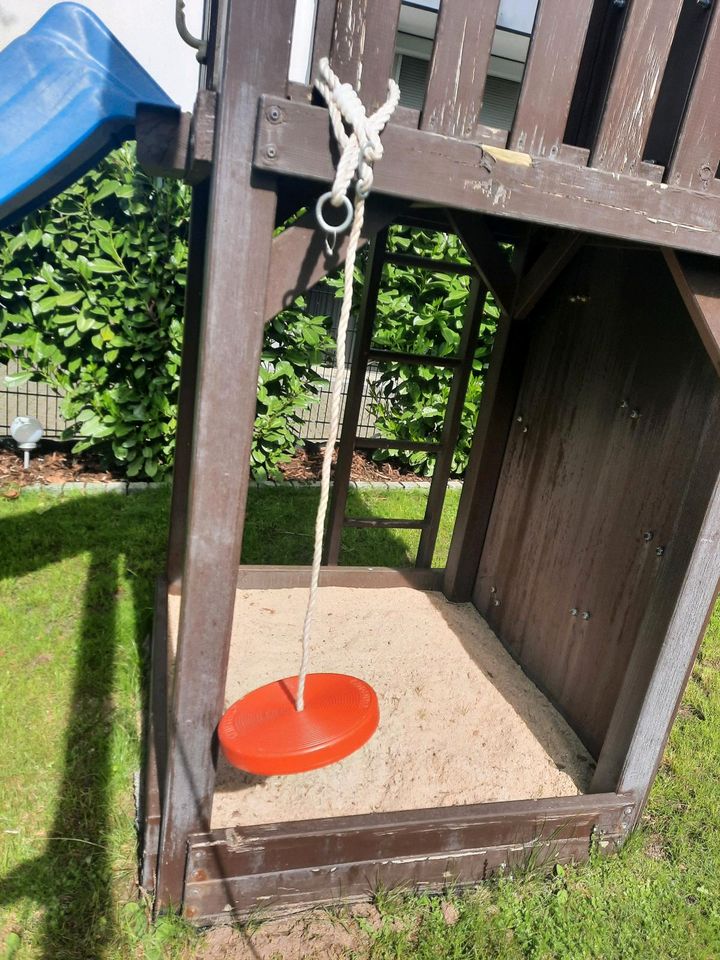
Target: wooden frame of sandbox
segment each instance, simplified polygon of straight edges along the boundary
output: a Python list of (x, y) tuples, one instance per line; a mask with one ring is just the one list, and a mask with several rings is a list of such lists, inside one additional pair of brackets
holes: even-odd
[[(518, 107), (511, 131), (490, 129), (477, 123), (498, 3), (442, 2), (423, 111), (400, 109), (386, 131), (365, 233), (368, 239), (413, 203), (448, 210), (480, 276), (503, 309), (449, 556), (445, 569), (386, 570), (325, 567), (322, 582), (375, 589), (402, 584), (474, 603), (522, 667), (556, 706), (598, 761), (586, 796), (494, 803), (211, 830), (217, 723), (222, 712), (236, 588), (305, 585), (305, 569), (239, 567), (258, 367), (264, 323), (336, 265), (344, 250), (327, 259), (310, 216), (272, 238), (273, 228), (313, 199), (332, 177), (334, 155), (326, 112), (306, 86), (287, 82), (293, 0), (227, 0), (208, 4), (208, 59), (194, 117), (140, 116), (139, 151), (152, 166), (195, 182), (179, 423), (167, 576), (158, 586), (153, 638), (151, 700), (145, 787), (143, 881), (160, 908), (182, 905), (185, 916), (199, 923), (369, 896), (376, 885), (430, 888), (472, 883), (514, 863), (572, 860), (620, 845), (642, 812), (718, 589), (720, 526), (720, 319), (717, 256), (720, 252), (720, 128), (717, 117), (720, 10), (674, 2), (624, 5), (540, 0)], [(391, 71), (400, 0), (318, 0), (312, 62), (329, 53), (335, 71), (355, 84), (369, 109), (379, 102)], [(182, 594), (177, 652), (168, 684), (167, 591)], [(497, 240), (510, 237), (524, 253), (510, 269), (497, 254)]]

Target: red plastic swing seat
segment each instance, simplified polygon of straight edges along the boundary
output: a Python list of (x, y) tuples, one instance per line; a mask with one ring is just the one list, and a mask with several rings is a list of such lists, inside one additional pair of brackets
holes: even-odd
[(248, 773), (267, 776), (307, 772), (339, 761), (357, 750), (370, 739), (379, 724), (379, 709), (377, 697), (371, 686), (358, 678), (342, 674), (318, 673), (307, 675), (306, 680), (303, 711), (297, 711), (295, 704), (298, 676), (275, 681), (251, 692), (233, 704), (222, 717), (218, 729), (219, 742), (229, 763)]

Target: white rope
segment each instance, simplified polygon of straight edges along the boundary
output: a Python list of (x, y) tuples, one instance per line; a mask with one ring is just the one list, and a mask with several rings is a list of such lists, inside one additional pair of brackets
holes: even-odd
[[(343, 301), (338, 325), (334, 378), (331, 393), (331, 411), (329, 433), (323, 456), (319, 503), (316, 520), (311, 582), (303, 629), (302, 652), (295, 709), (303, 711), (305, 683), (308, 671), (312, 623), (318, 589), (333, 454), (339, 430), (343, 385), (347, 329), (352, 305), (354, 269), (357, 250), (364, 220), (365, 201), (373, 184), (373, 163), (382, 157), (383, 151), (379, 136), (398, 103), (400, 92), (394, 80), (388, 80), (388, 98), (380, 108), (368, 117), (361, 100), (350, 84), (341, 84), (325, 58), (319, 64), (320, 77), (314, 83), (326, 102), (335, 136), (342, 151), (329, 199), (336, 208), (343, 204), (349, 187), (356, 174), (354, 209), (344, 269)], [(345, 123), (352, 129), (351, 134), (346, 133)]]

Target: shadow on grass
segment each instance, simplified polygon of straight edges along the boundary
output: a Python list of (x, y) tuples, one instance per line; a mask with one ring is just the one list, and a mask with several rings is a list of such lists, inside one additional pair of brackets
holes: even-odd
[[(148, 657), (142, 643), (150, 628), (153, 582), (163, 564), (167, 494), (154, 492), (127, 497), (109, 495), (76, 497), (41, 503), (38, 509), (26, 510), (20, 503), (17, 515), (5, 515), (0, 521), (0, 541), (5, 545), (0, 572), (1, 579), (16, 579), (78, 554), (90, 554), (75, 648), (75, 671), (65, 738), (62, 772), (52, 824), (43, 852), (0, 879), (0, 905), (28, 899), (36, 903), (42, 916), (39, 955), (46, 960), (96, 960), (115, 936), (112, 886), (113, 868), (108, 847), (115, 821), (108, 802), (113, 760), (113, 717), (116, 705), (116, 669), (120, 643), (138, 643), (143, 664)], [(118, 620), (118, 600), (121, 589), (121, 565), (131, 584), (135, 637), (123, 637)]]
[[(42, 960), (97, 960), (118, 936), (113, 891), (113, 863), (109, 849), (117, 818), (109, 803), (113, 760), (114, 703), (120, 647), (136, 645), (142, 663), (147, 667), (148, 653), (144, 643), (151, 626), (154, 582), (164, 565), (168, 492), (155, 491), (126, 497), (111, 495), (43, 499), (30, 509), (23, 503), (8, 505), (0, 521), (1, 564), (0, 580), (16, 580), (67, 558), (89, 553), (80, 620), (70, 652), (75, 664), (62, 763), (62, 779), (57, 790), (52, 824), (42, 853), (23, 862), (0, 880), (0, 906), (29, 900), (37, 905), (41, 919), (34, 934)], [(251, 492), (242, 560), (249, 563), (310, 563), (317, 490)], [(413, 530), (394, 535), (386, 530), (347, 530), (343, 540), (344, 563), (408, 566), (414, 558)], [(389, 498), (393, 516), (416, 515), (424, 506), (422, 497), (407, 497), (397, 492)], [(134, 631), (124, 629), (118, 618), (119, 594), (127, 580), (131, 584)], [(381, 496), (369, 501), (355, 492), (349, 507), (357, 515), (386, 515)], [(142, 708), (146, 709), (147, 683), (142, 682)], [(42, 743), (30, 748), (42, 751)]]

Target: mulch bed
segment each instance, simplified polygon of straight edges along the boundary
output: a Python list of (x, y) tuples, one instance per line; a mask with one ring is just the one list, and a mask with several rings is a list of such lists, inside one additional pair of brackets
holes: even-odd
[[(68, 482), (86, 482), (105, 483), (126, 479), (120, 471), (108, 470), (90, 455), (74, 455), (65, 447), (58, 444), (43, 443), (31, 454), (29, 470), (24, 470), (22, 454), (11, 441), (0, 441), (0, 495), (11, 498), (24, 486), (40, 484), (56, 484)], [(364, 482), (401, 481), (405, 483), (422, 482), (424, 478), (405, 472), (390, 462), (376, 463), (358, 452), (353, 455), (351, 479)], [(318, 444), (308, 444), (306, 448), (298, 450), (292, 460), (280, 467), (284, 480), (300, 482), (311, 482), (320, 480), (323, 447)]]

